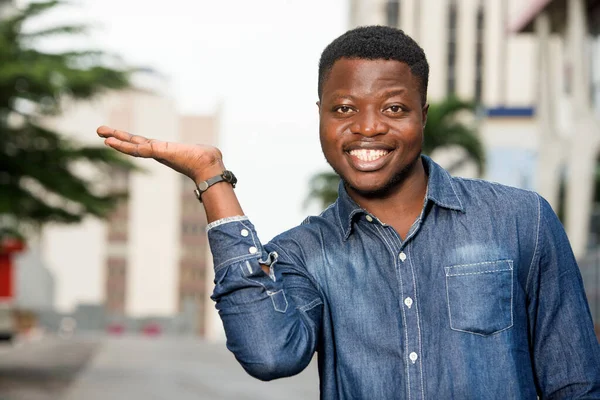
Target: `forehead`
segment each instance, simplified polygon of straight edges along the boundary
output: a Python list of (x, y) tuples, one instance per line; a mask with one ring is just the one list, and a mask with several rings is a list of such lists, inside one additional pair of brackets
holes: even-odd
[(394, 60), (388, 60), (378, 59), (376, 60), (343, 58), (335, 62), (324, 82), (323, 87), (323, 95), (339, 92), (354, 92), (367, 94), (384, 90), (391, 88), (402, 88), (419, 96), (419, 89), (418, 80), (412, 73), (409, 66), (405, 63)]

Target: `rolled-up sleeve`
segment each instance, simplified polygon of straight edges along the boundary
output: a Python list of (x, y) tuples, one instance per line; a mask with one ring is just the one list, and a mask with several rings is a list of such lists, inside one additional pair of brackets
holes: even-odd
[[(233, 217), (211, 223), (207, 228), (210, 247), (213, 255), (215, 271), (215, 286), (212, 298), (215, 302), (224, 326), (227, 339), (227, 346), (247, 372), (258, 379), (267, 380), (294, 375), (302, 371), (308, 364), (317, 348), (323, 303), (317, 285), (306, 272), (302, 260), (274, 243), (263, 246), (259, 240), (254, 227), (247, 217)], [(269, 265), (270, 273), (266, 274), (260, 265)]]

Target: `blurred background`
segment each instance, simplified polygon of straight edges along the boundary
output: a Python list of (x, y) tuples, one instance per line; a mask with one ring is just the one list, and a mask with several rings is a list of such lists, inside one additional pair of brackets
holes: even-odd
[(0, 0), (0, 340), (0, 399), (189, 398), (224, 399), (319, 398), (316, 365), (296, 377), (269, 383), (256, 382), (245, 374), (225, 348), (223, 330), (212, 301), (212, 263), (205, 233), (206, 221), (201, 205), (195, 200), (193, 182), (150, 160), (127, 160), (104, 147), (94, 130), (103, 124), (161, 140), (215, 144), (224, 152), (226, 165), (239, 177), (236, 192), (264, 242), (321, 210), (334, 200), (338, 180), (324, 160), (318, 140), (317, 69), (320, 53), (328, 43), (348, 29), (363, 25), (388, 25), (402, 28), (424, 48), (430, 64), (429, 101), (431, 105), (423, 150), (455, 175), (486, 179), (538, 192), (550, 202), (565, 226), (579, 263), (595, 323), (600, 326), (600, 6), (600, 0), (259, 0), (142, 2), (116, 0), (31, 1)]

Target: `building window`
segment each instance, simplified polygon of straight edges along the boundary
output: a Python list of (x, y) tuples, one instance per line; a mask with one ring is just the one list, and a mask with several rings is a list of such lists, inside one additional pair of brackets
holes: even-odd
[(386, 3), (386, 22), (388, 26), (395, 27), (399, 27), (400, 17), (400, 0), (388, 0)]
[(454, 95), (456, 91), (456, 54), (457, 20), (457, 16), (458, 12), (457, 7), (456, 0), (450, 0), (448, 18), (448, 39), (447, 48), (448, 52), (447, 57), (447, 95)]
[(475, 64), (475, 88), (474, 99), (476, 103), (481, 103), (482, 98), (483, 78), (483, 61), (484, 29), (485, 17), (483, 4), (480, 3), (477, 10), (476, 19), (476, 41)]

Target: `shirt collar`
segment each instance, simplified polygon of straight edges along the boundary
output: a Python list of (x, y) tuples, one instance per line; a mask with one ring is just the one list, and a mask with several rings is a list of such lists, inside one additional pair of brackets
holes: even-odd
[[(426, 198), (438, 206), (452, 210), (459, 211), (464, 213), (465, 209), (458, 194), (455, 189), (450, 174), (426, 155), (421, 156), (428, 178), (428, 182)], [(339, 183), (337, 204), (339, 221), (344, 234), (344, 241), (351, 235), (353, 221), (357, 215), (368, 214), (366, 210), (362, 209), (355, 201), (350, 198), (344, 186), (343, 181)]]

